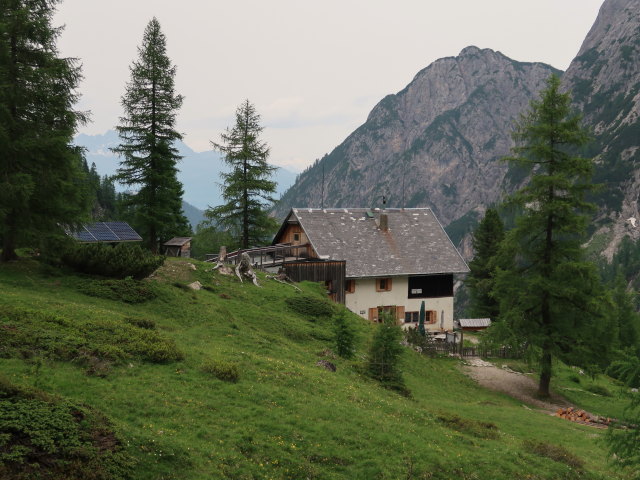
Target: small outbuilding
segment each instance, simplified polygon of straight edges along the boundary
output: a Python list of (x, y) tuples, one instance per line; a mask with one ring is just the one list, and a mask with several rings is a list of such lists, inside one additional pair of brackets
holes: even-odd
[(491, 325), (491, 320), (488, 318), (479, 318), (477, 319), (460, 319), (457, 321), (460, 328), (464, 331), (479, 331), (483, 330), (487, 328)]
[(190, 257), (191, 243), (192, 237), (175, 237), (162, 245), (165, 247), (165, 255), (175, 257)]

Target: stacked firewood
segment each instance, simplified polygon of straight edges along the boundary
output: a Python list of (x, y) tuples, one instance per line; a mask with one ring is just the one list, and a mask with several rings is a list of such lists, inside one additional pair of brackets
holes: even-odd
[(598, 426), (602, 428), (607, 427), (611, 423), (612, 419), (605, 417), (595, 416), (588, 413), (583, 410), (577, 410), (572, 407), (568, 407), (566, 408), (561, 408), (557, 410), (556, 415), (557, 416), (574, 422), (586, 424), (594, 426)]

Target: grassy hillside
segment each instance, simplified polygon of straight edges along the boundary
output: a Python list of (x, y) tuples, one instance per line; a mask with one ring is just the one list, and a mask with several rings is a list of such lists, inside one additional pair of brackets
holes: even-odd
[[(459, 371), (459, 361), (448, 358), (430, 359), (406, 350), (402, 367), (411, 396), (407, 398), (384, 388), (361, 374), (367, 346), (375, 327), (350, 314), (349, 321), (359, 336), (354, 361), (320, 355), (334, 346), (331, 316), (312, 317), (295, 312), (286, 301), (293, 296), (323, 300), (325, 295), (317, 284), (301, 284), (302, 292), (260, 276), (263, 289), (208, 270), (209, 265), (194, 261), (196, 271), (182, 259), (172, 259), (142, 288), (131, 282), (119, 286), (130, 303), (114, 300), (113, 286), (90, 278), (58, 273), (29, 260), (0, 266), (0, 400), (38, 397), (100, 412), (118, 440), (119, 450), (109, 457), (128, 454), (133, 462), (130, 479), (182, 479), (496, 479), (625, 478), (608, 466), (601, 431), (534, 411), (507, 397), (480, 388)], [(0, 430), (0, 463), (5, 462), (4, 478), (38, 478), (35, 473), (46, 472), (46, 462), (39, 467), (33, 458), (30, 476), (8, 476), (8, 443)], [(98, 475), (69, 478), (124, 478), (129, 464), (126, 458)], [(194, 293), (183, 286), (197, 279), (207, 288)], [(77, 420), (88, 438), (96, 439), (96, 428)], [(338, 366), (335, 373), (315, 365), (322, 358)], [(607, 414), (605, 401), (598, 413)], [(96, 456), (106, 452), (98, 444)], [(606, 401), (615, 405), (615, 396)]]

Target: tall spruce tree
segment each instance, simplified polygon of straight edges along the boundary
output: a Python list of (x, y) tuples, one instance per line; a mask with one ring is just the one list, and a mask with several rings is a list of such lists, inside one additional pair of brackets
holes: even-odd
[(16, 247), (21, 244), (37, 245), (42, 238), (58, 233), (63, 234), (61, 226), (75, 223), (88, 206), (84, 178), (82, 151), (71, 145), (77, 126), (86, 121), (86, 115), (72, 109), (78, 97), (75, 90), (81, 78), (80, 64), (74, 59), (59, 58), (55, 43), (62, 29), (52, 27), (52, 19), (58, 0), (5, 0), (0, 3), (0, 234), (2, 240), (1, 261), (16, 259)]
[(540, 364), (539, 396), (548, 396), (554, 356), (574, 364), (587, 361), (591, 340), (599, 323), (593, 319), (604, 316), (602, 311), (606, 302), (602, 294), (603, 290), (595, 267), (584, 260), (581, 244), (584, 240), (591, 205), (585, 201), (585, 194), (591, 190), (592, 161), (574, 153), (588, 142), (589, 136), (580, 123), (580, 116), (570, 111), (570, 95), (560, 92), (560, 79), (552, 75), (538, 101), (532, 102), (530, 111), (521, 117), (514, 134), (517, 147), (513, 149), (516, 156), (507, 160), (531, 169), (531, 182), (510, 199), (524, 212), (516, 220), (516, 227), (509, 232), (504, 244), (514, 256), (515, 267), (497, 272), (495, 292), (500, 300), (501, 317), (522, 342), (538, 349)]
[(499, 312), (499, 302), (494, 298), (492, 293), (495, 281), (495, 272), (499, 265), (498, 256), (500, 245), (505, 236), (503, 223), (498, 214), (497, 209), (489, 208), (473, 234), (472, 243), (474, 251), (474, 258), (469, 264), (470, 272), (465, 281), (470, 293), (470, 313), (473, 317), (497, 319)]
[(276, 168), (268, 163), (269, 147), (258, 138), (263, 129), (260, 123), (260, 117), (249, 100), (245, 100), (236, 111), (236, 124), (221, 135), (222, 143), (212, 142), (213, 147), (224, 154), (224, 160), (231, 168), (230, 172), (221, 174), (223, 181), (223, 198), (227, 203), (207, 210), (205, 214), (209, 219), (219, 224), (238, 236), (240, 248), (248, 248), (252, 245), (257, 245), (269, 239), (277, 227), (275, 220), (267, 215), (267, 207), (275, 201), (271, 195), (275, 193), (276, 183), (270, 179)]
[(157, 19), (153, 18), (145, 28), (142, 44), (138, 49), (138, 59), (130, 66), (131, 77), (121, 101), (125, 112), (116, 128), (122, 143), (112, 150), (123, 158), (115, 178), (122, 183), (136, 189), (125, 196), (125, 205), (134, 216), (131, 220), (146, 240), (151, 251), (158, 252), (160, 242), (173, 236), (189, 233), (188, 222), (182, 211), (182, 185), (177, 179), (177, 162), (181, 159), (173, 143), (182, 138), (175, 128), (176, 115), (184, 98), (174, 92), (174, 78), (176, 70), (166, 53), (166, 40)]

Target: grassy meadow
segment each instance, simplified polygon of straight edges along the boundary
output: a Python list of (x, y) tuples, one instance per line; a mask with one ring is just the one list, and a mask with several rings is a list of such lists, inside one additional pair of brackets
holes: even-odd
[[(45, 399), (69, 402), (97, 412), (108, 420), (127, 459), (110, 473), (96, 473), (95, 478), (129, 478), (139, 480), (284, 479), (627, 479), (610, 465), (602, 438), (605, 432), (538, 412), (509, 397), (480, 388), (461, 372), (459, 359), (427, 357), (406, 349), (402, 366), (410, 397), (384, 388), (363, 374), (367, 348), (376, 327), (349, 313), (348, 321), (357, 334), (355, 358), (348, 360), (331, 356), (334, 335), (332, 315), (310, 315), (294, 305), (324, 301), (326, 295), (318, 284), (302, 283), (302, 292), (259, 275), (262, 289), (214, 271), (205, 263), (170, 258), (151, 280), (110, 284), (96, 278), (60, 272), (29, 259), (0, 266), (0, 398), (10, 398), (8, 385)], [(576, 370), (558, 366), (553, 389), (593, 413), (616, 416), (622, 407), (621, 388), (605, 378), (574, 378)], [(13, 472), (13, 478), (68, 478), (46, 476), (46, 467), (35, 465), (30, 477)], [(0, 430), (0, 461), (8, 465), (7, 448)], [(315, 364), (324, 359), (337, 365), (334, 373)], [(197, 279), (205, 288), (198, 292), (184, 287)], [(587, 389), (595, 383), (603, 389)]]

